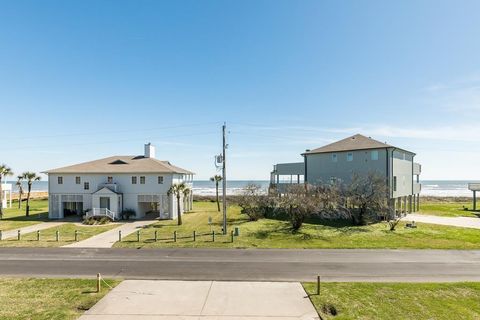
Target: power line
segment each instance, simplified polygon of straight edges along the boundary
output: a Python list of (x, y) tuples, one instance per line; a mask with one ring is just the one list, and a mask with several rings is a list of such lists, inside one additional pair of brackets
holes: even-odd
[(136, 129), (120, 130), (96, 131), (91, 131), (78, 133), (64, 134), (47, 135), (41, 136), (37, 135), (33, 136), (29, 136), (19, 137), (15, 136), (7, 137), (4, 136), (5, 139), (12, 140), (23, 140), (45, 138), (72, 137), (77, 136), (82, 136), (104, 134), (125, 133), (140, 132), (144, 132), (162, 130), (174, 129), (191, 127), (196, 126), (204, 126), (208, 125), (217, 124), (220, 122), (207, 122), (203, 123), (196, 123), (188, 124), (173, 126), (167, 126), (135, 130)]

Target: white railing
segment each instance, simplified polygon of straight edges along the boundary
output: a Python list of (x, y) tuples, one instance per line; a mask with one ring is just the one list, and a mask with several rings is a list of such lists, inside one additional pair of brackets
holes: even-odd
[(115, 219), (115, 212), (112, 211), (106, 208), (92, 208), (91, 210), (86, 213), (86, 218), (95, 217), (108, 217), (114, 221)]

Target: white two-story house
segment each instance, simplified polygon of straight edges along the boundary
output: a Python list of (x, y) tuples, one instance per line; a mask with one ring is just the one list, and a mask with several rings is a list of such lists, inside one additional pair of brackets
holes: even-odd
[[(177, 219), (177, 204), (176, 197), (167, 193), (173, 184), (184, 182), (191, 188), (194, 174), (190, 171), (177, 167), (166, 161), (162, 161), (155, 158), (155, 147), (149, 143), (145, 145), (145, 155), (135, 156), (115, 156), (50, 170), (45, 172), (48, 176), (49, 202), (49, 218), (56, 219), (63, 218), (68, 215), (82, 215), (88, 211), (112, 215), (117, 219), (121, 218), (122, 210), (131, 209), (135, 211), (137, 219), (144, 217), (148, 213), (153, 213), (163, 219)], [(187, 195), (182, 195), (180, 207), (182, 212), (191, 210), (192, 204), (192, 192)]]

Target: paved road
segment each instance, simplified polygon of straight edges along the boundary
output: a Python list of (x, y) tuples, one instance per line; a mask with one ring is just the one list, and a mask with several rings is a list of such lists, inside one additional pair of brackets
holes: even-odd
[(7, 276), (78, 277), (91, 277), (99, 273), (106, 277), (117, 277), (129, 279), (208, 280), (274, 281), (314, 281), (317, 275), (321, 275), (324, 281), (480, 281), (480, 251), (442, 250), (298, 250), (276, 249), (249, 250), (237, 249), (84, 249), (61, 248), (0, 248), (0, 275)]
[(462, 227), (480, 229), (480, 218), (466, 217), (445, 217), (428, 215), (416, 214), (409, 214), (401, 220), (409, 221), (413, 221), (427, 223), (443, 225)]

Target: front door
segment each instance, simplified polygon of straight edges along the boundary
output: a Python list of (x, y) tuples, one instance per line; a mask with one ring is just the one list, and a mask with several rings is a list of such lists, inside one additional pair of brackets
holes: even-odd
[(100, 197), (100, 208), (105, 208), (110, 210), (110, 198), (108, 197)]

